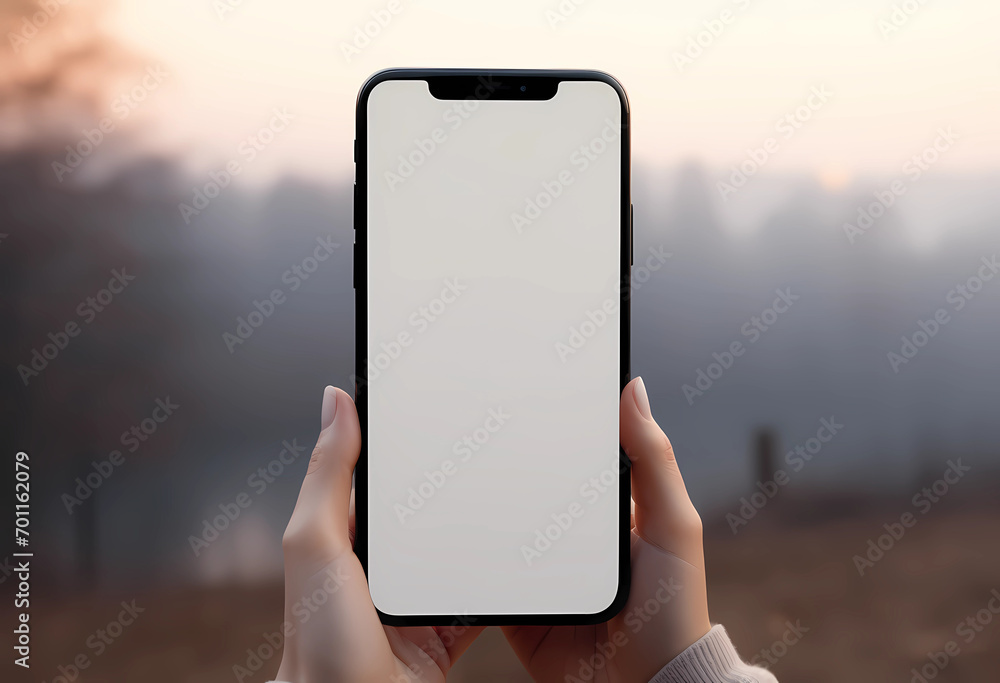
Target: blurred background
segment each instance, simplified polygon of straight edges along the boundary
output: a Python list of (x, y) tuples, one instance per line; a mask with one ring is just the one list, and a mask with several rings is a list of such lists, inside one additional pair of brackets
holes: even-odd
[[(649, 0), (510, 1), (500, 7), (449, 0), (329, 3), (292, 0), (1, 1), (0, 9), (0, 342), (3, 457), (25, 449), (32, 457), (34, 667), (13, 680), (54, 681), (80, 652), (93, 660), (77, 681), (267, 681), (277, 669), (277, 656), (246, 678), (235, 670), (282, 620), (280, 539), (307, 463), (288, 454), (312, 451), (325, 384), (352, 389), (354, 303), (351, 270), (354, 105), (358, 89), (370, 73), (389, 66), (598, 68), (622, 81), (632, 101), (636, 266), (650, 248), (671, 253), (666, 266), (639, 281), (633, 301), (633, 373), (644, 377), (655, 415), (674, 443), (690, 492), (705, 521), (712, 618), (728, 627), (743, 655), (771, 667), (782, 681), (908, 681), (953, 639), (962, 647), (938, 680), (993, 681), (1000, 662), (1000, 620), (986, 608), (1000, 583), (1000, 276), (1000, 46), (995, 37), (1000, 5), (984, 2), (725, 0), (700, 5)], [(454, 681), (527, 681), (496, 629), (490, 629), (451, 673)], [(89, 638), (117, 617), (123, 600), (146, 610), (96, 657)], [(4, 624), (13, 623), (9, 543), (0, 558)], [(810, 629), (794, 646), (776, 648), (790, 622)], [(917, 521), (899, 539), (888, 536), (906, 512)], [(267, 314), (259, 305), (277, 288), (287, 296)], [(309, 263), (318, 241), (331, 246), (328, 261)], [(955, 631), (970, 617), (979, 624), (968, 641)], [(216, 524), (239, 496), (250, 504)], [(14, 467), (3, 467), (2, 486), (13, 491)], [(4, 513), (4, 538), (12, 538), (12, 516)]]

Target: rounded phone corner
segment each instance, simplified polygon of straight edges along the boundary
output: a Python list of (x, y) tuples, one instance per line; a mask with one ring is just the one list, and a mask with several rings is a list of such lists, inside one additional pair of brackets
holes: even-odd
[(359, 117), (363, 112), (372, 93), (379, 84), (402, 77), (412, 72), (412, 70), (400, 68), (391, 68), (383, 69), (373, 73), (363, 83), (359, 90), (356, 103), (356, 110)]
[(607, 72), (599, 70), (587, 70), (579, 73), (586, 79), (604, 83), (611, 87), (617, 93), (622, 111), (622, 125), (627, 126), (630, 116), (630, 105), (627, 92), (623, 84), (614, 76)]

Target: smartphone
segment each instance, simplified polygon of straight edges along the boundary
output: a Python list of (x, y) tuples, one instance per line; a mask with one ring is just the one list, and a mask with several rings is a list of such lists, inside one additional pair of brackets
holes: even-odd
[(371, 596), (383, 623), (394, 625), (588, 624), (606, 621), (624, 606), (629, 586), (630, 496), (629, 462), (619, 444), (619, 398), (629, 379), (629, 286), (632, 255), (628, 100), (622, 86), (612, 76), (596, 71), (391, 69), (374, 74), (361, 88), (357, 103), (355, 212), (356, 394), (363, 444), (356, 472), (356, 551), (365, 569)]

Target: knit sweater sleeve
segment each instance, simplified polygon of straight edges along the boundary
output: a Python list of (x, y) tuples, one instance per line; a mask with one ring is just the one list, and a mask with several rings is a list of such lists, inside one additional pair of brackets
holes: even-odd
[(746, 664), (739, 657), (723, 626), (717, 624), (703, 637), (671, 661), (652, 678), (650, 683), (778, 683), (776, 678), (768, 670)]

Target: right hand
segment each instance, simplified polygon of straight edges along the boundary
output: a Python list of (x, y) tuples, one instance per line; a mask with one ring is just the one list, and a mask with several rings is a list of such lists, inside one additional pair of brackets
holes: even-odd
[(570, 675), (579, 680), (595, 680), (613, 683), (646, 683), (671, 660), (709, 632), (711, 626), (708, 613), (701, 520), (688, 495), (669, 440), (653, 419), (642, 379), (636, 378), (624, 388), (620, 402), (620, 443), (630, 459), (634, 510), (631, 535), (631, 587), (628, 601), (621, 613), (606, 623), (593, 626), (510, 626), (503, 629), (508, 641), (534, 680), (540, 683), (564, 683)]

